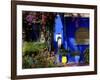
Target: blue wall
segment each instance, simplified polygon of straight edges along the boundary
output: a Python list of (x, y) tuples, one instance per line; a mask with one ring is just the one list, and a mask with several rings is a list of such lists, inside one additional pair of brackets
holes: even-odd
[[(83, 55), (83, 51), (88, 47), (90, 46), (88, 45), (77, 45), (75, 39), (75, 33), (77, 29), (81, 27), (85, 27), (85, 28), (89, 29), (89, 18), (85, 17), (74, 17), (76, 18), (68, 17), (64, 17), (63, 14), (60, 14), (56, 16), (55, 21), (54, 36), (54, 42), (56, 42), (55, 37), (56, 39), (56, 34), (59, 33), (61, 33), (62, 37), (62, 40), (63, 46), (66, 50), (67, 49), (69, 48), (71, 52), (73, 52), (79, 50), (81, 54), (79, 55), (81, 55), (81, 59), (84, 60), (82, 57)], [(73, 60), (75, 59), (70, 57), (72, 56), (69, 55), (69, 59), (72, 60)]]

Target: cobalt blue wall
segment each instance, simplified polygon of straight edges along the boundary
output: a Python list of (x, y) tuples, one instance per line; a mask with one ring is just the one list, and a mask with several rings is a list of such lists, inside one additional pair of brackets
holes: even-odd
[[(55, 23), (54, 34), (54, 42), (56, 42), (55, 38), (56, 40), (56, 35), (57, 33), (61, 33), (62, 37), (62, 40), (63, 46), (66, 50), (67, 49), (69, 48), (71, 52), (73, 52), (77, 50), (79, 50), (81, 54), (80, 53), (81, 59), (81, 60), (85, 60), (83, 58), (83, 51), (88, 47), (90, 46), (88, 45), (77, 45), (77, 44), (75, 40), (75, 33), (77, 29), (81, 27), (85, 27), (85, 28), (89, 29), (89, 18), (87, 17), (73, 17), (75, 18), (69, 17), (64, 17), (64, 15), (62, 14), (58, 14), (55, 19)], [(69, 55), (69, 57), (70, 61), (74, 61), (74, 58), (70, 58), (73, 56)], [(57, 49), (57, 46), (56, 47)]]

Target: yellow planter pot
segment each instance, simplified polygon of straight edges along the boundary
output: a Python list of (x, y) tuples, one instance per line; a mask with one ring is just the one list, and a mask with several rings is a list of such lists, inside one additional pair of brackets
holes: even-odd
[(67, 57), (66, 56), (62, 56), (62, 63), (65, 64), (67, 63)]

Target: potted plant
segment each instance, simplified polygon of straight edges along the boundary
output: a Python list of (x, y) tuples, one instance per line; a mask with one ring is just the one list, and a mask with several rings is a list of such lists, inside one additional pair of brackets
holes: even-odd
[(67, 56), (68, 50), (64, 49), (60, 49), (60, 53), (62, 57), (61, 56), (61, 60), (62, 64), (66, 64), (68, 61)]

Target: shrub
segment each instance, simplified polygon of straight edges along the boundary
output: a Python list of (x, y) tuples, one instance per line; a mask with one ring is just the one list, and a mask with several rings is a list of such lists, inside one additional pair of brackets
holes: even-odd
[(26, 55), (32, 53), (38, 53), (42, 51), (46, 48), (47, 48), (46, 43), (36, 42), (24, 42), (23, 45), (23, 50), (22, 48), (23, 54), (24, 55)]
[(85, 61), (85, 62), (89, 64), (89, 48), (87, 48), (84, 53)]

